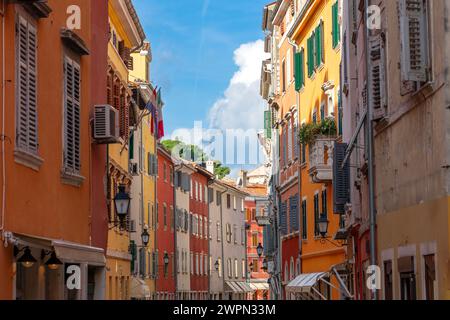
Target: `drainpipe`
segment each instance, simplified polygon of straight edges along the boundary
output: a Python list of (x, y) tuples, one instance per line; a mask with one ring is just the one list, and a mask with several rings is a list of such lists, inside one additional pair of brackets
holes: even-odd
[(5, 161), (6, 163), (5, 154), (5, 138), (6, 140), (5, 133), (5, 97), (6, 91), (5, 86), (6, 82), (5, 77), (5, 20), (5, 0), (2, 3), (2, 10), (0, 14), (2, 18), (2, 131), (1, 135), (2, 151), (2, 199), (1, 218), (0, 231), (3, 231), (5, 224), (5, 212), (6, 208), (5, 204), (6, 198), (6, 172)]
[(177, 215), (176, 194), (176, 190), (177, 186), (175, 184), (176, 167), (174, 162), (174, 164), (172, 172), (172, 181), (174, 182), (173, 191), (173, 214), (174, 212), (172, 219), (175, 219), (173, 220), (174, 232), (174, 265), (174, 269), (175, 271), (174, 273), (175, 291), (174, 293), (176, 301), (178, 299), (176, 295), (177, 295), (178, 279), (178, 270), (179, 262), (178, 251), (176, 250), (177, 246)]
[[(369, 209), (370, 231), (370, 261), (371, 265), (376, 265), (377, 261), (376, 252), (376, 219), (374, 195), (375, 192), (374, 187), (374, 172), (373, 149), (373, 137), (372, 114), (372, 101), (371, 96), (369, 93), (367, 96), (368, 113), (367, 111), (366, 127), (368, 140), (368, 166), (369, 200)], [(371, 88), (371, 78), (369, 74), (370, 59), (369, 54), (369, 41), (370, 31), (367, 25), (369, 17), (369, 0), (365, 0), (365, 24), (366, 30), (365, 34), (366, 66), (366, 74), (367, 88)], [(377, 301), (377, 289), (372, 289), (372, 299)]]
[[(298, 257), (300, 262), (299, 265), (299, 273), (302, 274), (302, 230), (302, 226), (303, 220), (302, 222), (300, 211), (302, 200), (302, 190), (301, 186), (302, 180), (302, 173), (300, 152), (296, 155), (298, 160), (298, 190), (299, 200), (297, 204), (297, 209), (299, 214), (298, 219), (299, 217), (299, 252)], [(295, 89), (296, 95), (296, 99), (297, 119), (298, 123), (293, 125), (300, 127), (300, 97), (299, 92)], [(292, 45), (295, 50), (294, 56), (298, 51), (299, 47), (289, 36), (287, 39), (290, 45)], [(300, 150), (300, 146), (297, 141), (298, 147), (299, 152)]]

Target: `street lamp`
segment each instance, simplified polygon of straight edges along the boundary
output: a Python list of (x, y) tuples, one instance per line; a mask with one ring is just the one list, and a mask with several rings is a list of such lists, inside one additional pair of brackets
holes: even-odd
[(264, 248), (263, 247), (261, 243), (259, 243), (256, 249), (257, 251), (258, 256), (261, 257), (263, 253)]
[(325, 238), (328, 232), (328, 228), (329, 222), (326, 216), (322, 214), (319, 220), (318, 219), (318, 224), (319, 232), (323, 239), (324, 238)]
[(141, 239), (144, 246), (145, 248), (148, 245), (149, 241), (150, 235), (147, 230), (148, 228), (149, 227), (145, 226), (143, 231), (141, 235)]
[(118, 191), (119, 191), (116, 195), (114, 199), (115, 209), (120, 222), (124, 221), (128, 213), (131, 199), (129, 195), (125, 190), (125, 185), (122, 185), (118, 187)]
[(37, 261), (33, 256), (29, 247), (28, 246), (23, 249), (19, 251), (19, 252), (23, 250), (24, 252), (21, 257), (17, 260), (17, 262), (22, 264), (25, 268), (29, 268), (33, 266), (36, 261), (37, 263)]
[(168, 253), (165, 253), (163, 259), (164, 264), (166, 267), (169, 263), (169, 257)]

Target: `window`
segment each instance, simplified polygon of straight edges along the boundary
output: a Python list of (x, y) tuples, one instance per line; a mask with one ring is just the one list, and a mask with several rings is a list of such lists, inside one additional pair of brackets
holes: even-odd
[(208, 188), (208, 201), (210, 204), (214, 202), (214, 190), (212, 188)]
[(222, 276), (222, 262), (221, 258), (219, 258), (217, 259), (218, 265), (218, 273), (220, 279)]
[(198, 234), (201, 239), (203, 236), (203, 219), (200, 215), (199, 219), (199, 223), (198, 221), (199, 226), (198, 230), (199, 228), (199, 230)]
[(324, 38), (324, 23), (322, 20), (317, 28), (316, 27), (315, 34), (315, 67), (317, 68), (321, 66), (324, 62), (324, 52), (323, 48)]
[(221, 205), (221, 195), (220, 191), (216, 191), (216, 204), (217, 206)]
[(433, 254), (429, 255), (425, 255), (424, 257), (425, 269), (424, 268), (425, 276), (425, 296), (426, 300), (434, 300), (435, 298), (434, 294), (435, 288), (436, 275), (435, 268), (435, 256), (436, 255)]
[(198, 195), (199, 197), (198, 192), (198, 184), (196, 180), (195, 182), (195, 187), (194, 196), (197, 201), (198, 199)]
[(238, 243), (237, 238), (237, 226), (235, 225), (233, 225), (233, 238), (234, 244), (237, 244)]
[(332, 42), (333, 48), (335, 48), (339, 45), (340, 41), (340, 32), (339, 13), (339, 2), (337, 1), (333, 4), (332, 9)]
[(305, 76), (304, 67), (304, 48), (301, 48), (299, 52), (295, 53), (295, 91), (299, 91), (304, 87), (305, 83), (305, 79), (304, 74)]
[(401, 53), (401, 65), (402, 81), (409, 81), (423, 82), (430, 81), (427, 70), (430, 65), (429, 58), (429, 41), (430, 37), (428, 27), (428, 16), (427, 12), (428, 6), (428, 0), (400, 0), (400, 31)]
[(191, 270), (190, 269), (191, 272), (189, 273), (193, 274), (194, 272), (194, 255), (192, 251), (190, 254), (190, 268)]
[(202, 202), (203, 202), (203, 190), (204, 190), (202, 185), (200, 182), (199, 187), (199, 201)]
[(231, 243), (232, 237), (232, 233), (231, 226), (230, 224), (226, 224), (226, 239), (228, 243)]
[(217, 241), (220, 242), (221, 240), (221, 229), (220, 222), (218, 222), (216, 223), (217, 231)]
[(234, 270), (235, 270), (234, 274), (236, 279), (238, 278), (238, 259), (235, 259), (234, 262)]
[(163, 168), (163, 177), (165, 182), (167, 182), (167, 171), (166, 164), (164, 161)]
[(326, 189), (322, 191), (322, 216), (323, 214), (326, 218), (328, 216), (327, 199), (327, 191)]
[(241, 212), (244, 212), (245, 210), (245, 206), (244, 199), (241, 199)]
[(163, 206), (163, 218), (164, 228), (167, 228), (167, 207), (165, 203)]
[(393, 300), (393, 282), (392, 265), (392, 261), (385, 261), (384, 264), (384, 299), (387, 300)]
[(292, 125), (292, 118), (289, 118), (288, 121), (287, 127), (288, 133), (287, 131), (288, 137), (287, 135), (287, 140), (288, 150), (287, 148), (288, 156), (288, 160), (291, 161), (292, 161), (293, 155), (293, 151), (292, 136), (293, 132)]
[(295, 270), (294, 259), (295, 258), (291, 257), (290, 264), (290, 280), (293, 280), (295, 276)]
[(242, 259), (242, 278), (246, 278), (246, 263), (245, 259)]
[[(22, 16), (18, 16), (18, 22), (16, 36), (16, 75), (17, 79), (16, 92), (16, 144), (18, 149), (34, 154), (38, 152), (37, 90), (37, 30), (34, 25)], [(77, 89), (77, 95), (78, 111), (79, 109), (79, 81), (77, 86), (71, 86), (71, 90)], [(79, 75), (79, 67), (78, 69), (78, 77)]]
[(289, 48), (286, 55), (286, 85), (289, 86), (292, 78), (291, 59), (292, 61), (291, 51)]
[(196, 253), (195, 256), (195, 274), (198, 275), (200, 274), (200, 257), (198, 253)]
[(77, 175), (80, 171), (81, 166), (80, 157), (80, 104), (81, 100), (80, 93), (80, 82), (81, 80), (80, 67), (78, 63), (66, 56), (64, 62), (64, 149), (63, 147), (64, 170)]
[(236, 210), (237, 208), (236, 196), (233, 196), (233, 209)]
[(315, 225), (314, 230), (314, 235), (317, 236), (320, 234), (318, 226), (318, 222), (320, 217), (319, 208), (319, 196), (320, 195), (316, 194), (314, 196), (314, 221)]
[(229, 194), (227, 194), (227, 207), (228, 209), (231, 208), (231, 195)]
[(281, 73), (282, 79), (282, 92), (285, 93), (286, 91), (286, 63), (284, 59), (282, 62), (282, 75)]
[(245, 229), (243, 226), (241, 229), (241, 244), (244, 245), (245, 243)]
[(258, 246), (258, 233), (252, 233), (252, 247), (255, 248)]
[(231, 259), (228, 259), (227, 262), (227, 267), (228, 277), (231, 278), (232, 278), (232, 263)]

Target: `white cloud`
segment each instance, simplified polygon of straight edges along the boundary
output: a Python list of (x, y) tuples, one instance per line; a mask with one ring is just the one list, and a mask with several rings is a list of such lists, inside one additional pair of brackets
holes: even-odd
[[(193, 128), (181, 128), (173, 132), (171, 138), (177, 138), (189, 144), (193, 143), (201, 147), (208, 153), (213, 149), (215, 150), (211, 157), (220, 161), (232, 169), (231, 177), (236, 177), (240, 169), (244, 167), (251, 168), (263, 160), (263, 154), (257, 139), (257, 132), (263, 128), (264, 120), (263, 121), (264, 101), (260, 95), (260, 74), (262, 61), (268, 57), (263, 48), (264, 43), (261, 39), (257, 41), (243, 44), (234, 52), (234, 61), (238, 68), (230, 80), (229, 84), (222, 97), (218, 99), (211, 107), (208, 114), (209, 127), (200, 122), (196, 122)], [(240, 142), (230, 140), (227, 135), (229, 132), (236, 135)], [(211, 137), (216, 137), (216, 139), (211, 142)], [(253, 141), (245, 140), (245, 136)]]
[(243, 44), (234, 52), (234, 60), (239, 69), (235, 73), (230, 81), (228, 88), (225, 91), (223, 96), (214, 103), (209, 112), (209, 117), (210, 127), (221, 129), (253, 129), (258, 130), (263, 128), (263, 118), (262, 114), (264, 101), (259, 95), (261, 62), (268, 57), (263, 48), (264, 44), (262, 40)]

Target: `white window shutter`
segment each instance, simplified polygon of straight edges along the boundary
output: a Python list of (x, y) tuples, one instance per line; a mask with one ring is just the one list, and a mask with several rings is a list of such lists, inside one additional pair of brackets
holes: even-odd
[(80, 71), (80, 66), (70, 58), (65, 57), (64, 70), (65, 78), (64, 76), (65, 99), (64, 125), (65, 129), (64, 134), (64, 169), (74, 173), (79, 173), (81, 167), (80, 156), (80, 102), (81, 98), (80, 85), (81, 78)]
[(400, 26), (401, 48), (401, 61), (402, 81), (418, 81), (423, 82), (427, 81), (427, 21), (424, 0), (400, 0)]
[(17, 85), (16, 90), (16, 139), (17, 147), (28, 152), (36, 154), (38, 150), (37, 113), (37, 32), (36, 28), (23, 17), (19, 16), (17, 24), (16, 37)]
[(370, 53), (371, 63), (370, 67), (371, 87), (372, 87), (370, 91), (373, 110), (373, 120), (378, 120), (386, 116), (386, 104), (387, 106), (386, 98), (387, 94), (386, 89), (386, 81), (385, 70), (386, 66), (385, 61), (385, 52), (384, 48), (383, 41), (379, 35), (370, 40)]

